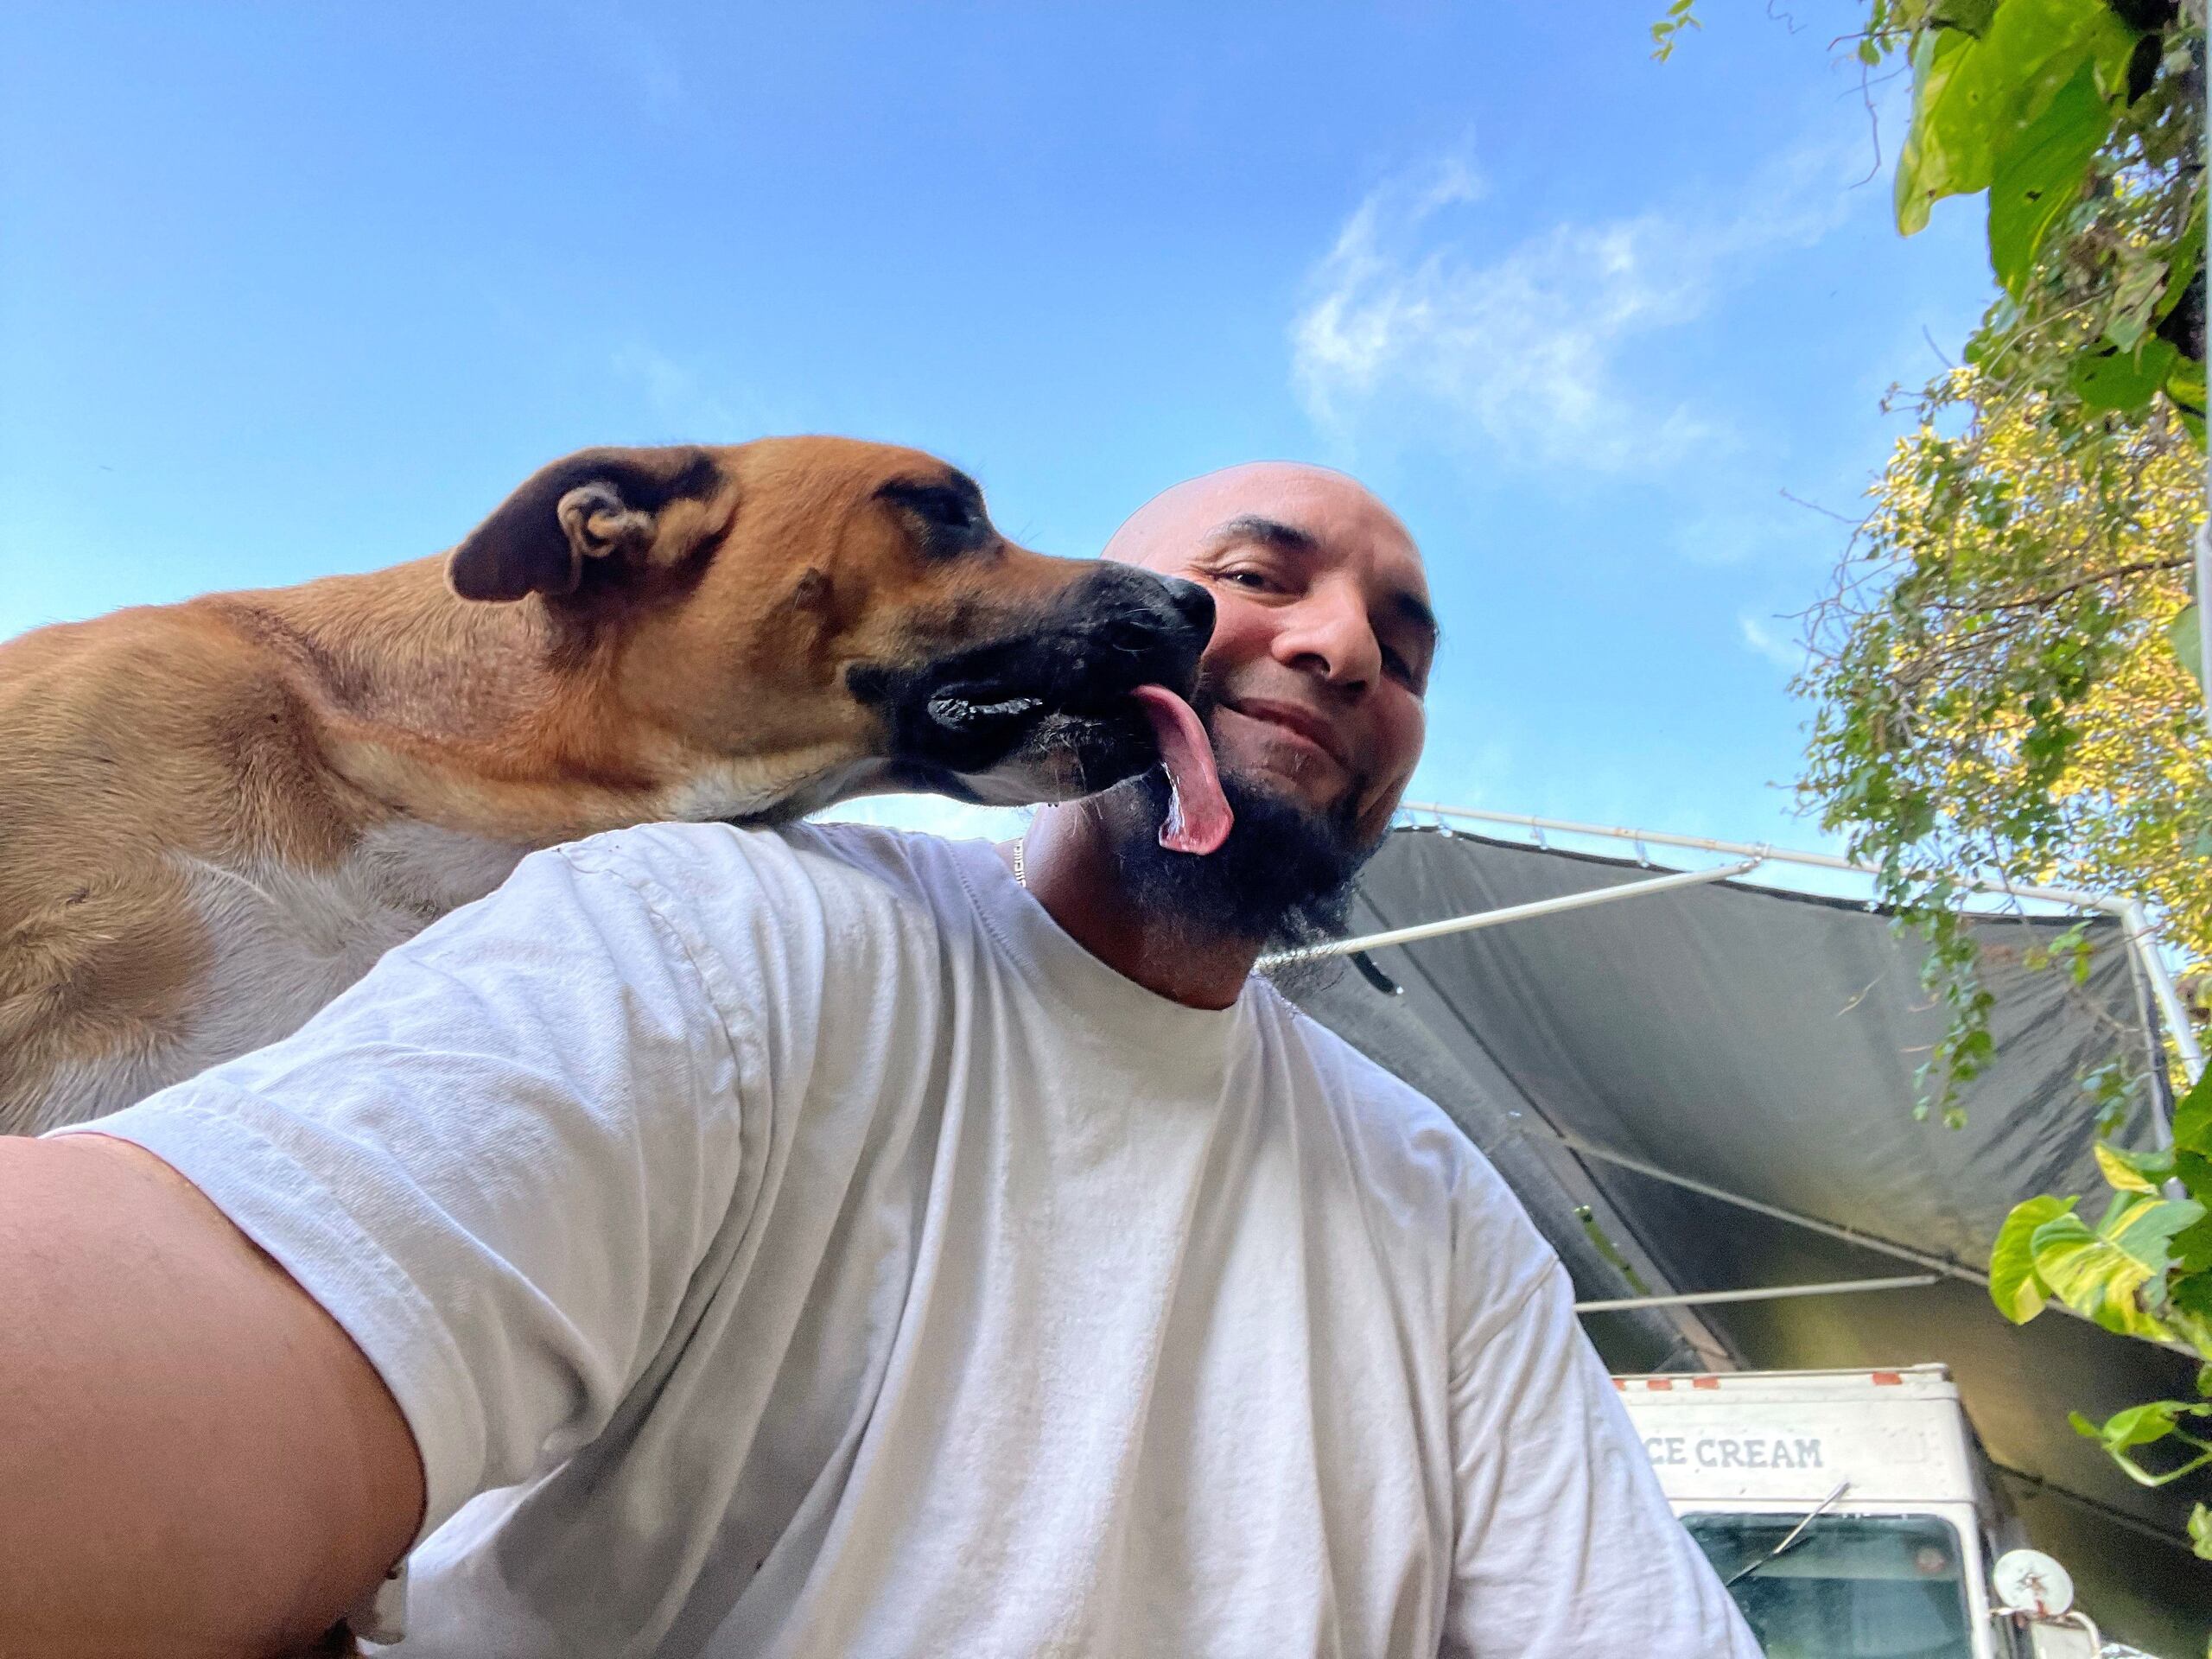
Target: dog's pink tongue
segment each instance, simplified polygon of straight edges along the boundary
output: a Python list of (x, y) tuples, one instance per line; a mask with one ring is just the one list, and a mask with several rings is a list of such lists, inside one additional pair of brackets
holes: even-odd
[(1214, 852), (1228, 836), (1234, 817), (1221, 788), (1210, 740), (1195, 711), (1184, 699), (1160, 685), (1146, 684), (1131, 693), (1151, 722), (1172, 791), (1170, 811), (1159, 833), (1159, 842), (1168, 849), (1203, 855)]

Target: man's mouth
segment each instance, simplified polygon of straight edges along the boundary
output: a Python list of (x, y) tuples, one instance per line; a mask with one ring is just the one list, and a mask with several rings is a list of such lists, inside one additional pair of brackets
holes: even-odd
[(1267, 699), (1224, 700), (1220, 705), (1248, 720), (1274, 727), (1319, 752), (1348, 776), (1351, 771), (1340, 736), (1326, 721), (1306, 709), (1294, 704)]

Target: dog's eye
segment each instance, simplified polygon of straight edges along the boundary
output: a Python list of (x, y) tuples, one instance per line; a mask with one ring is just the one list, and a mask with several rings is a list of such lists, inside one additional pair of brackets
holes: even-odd
[(880, 495), (918, 519), (931, 552), (950, 554), (965, 550), (982, 541), (988, 527), (977, 499), (966, 492), (947, 485), (896, 480), (881, 487)]
[(969, 503), (951, 489), (932, 486), (918, 486), (900, 493), (897, 499), (933, 526), (963, 531), (974, 528), (977, 517)]
[(967, 502), (950, 491), (931, 490), (915, 502), (916, 509), (933, 523), (955, 530), (972, 529), (976, 522), (975, 512)]

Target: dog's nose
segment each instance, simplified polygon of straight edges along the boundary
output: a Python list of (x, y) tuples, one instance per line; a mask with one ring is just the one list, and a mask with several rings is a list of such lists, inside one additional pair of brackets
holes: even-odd
[(1210, 636), (1215, 620), (1215, 605), (1210, 591), (1197, 582), (1177, 577), (1162, 577), (1174, 608), (1181, 618), (1195, 630)]

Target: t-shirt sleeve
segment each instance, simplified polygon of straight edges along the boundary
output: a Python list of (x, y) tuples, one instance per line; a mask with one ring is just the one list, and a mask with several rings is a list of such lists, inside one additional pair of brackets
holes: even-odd
[(669, 1332), (689, 1279), (727, 1215), (741, 1169), (747, 1111), (765, 1109), (761, 1046), (724, 1013), (748, 1004), (724, 959), (707, 954), (642, 859), (625, 859), (620, 838), (532, 855), (493, 895), (454, 913), (385, 956), (368, 975), (291, 1037), (82, 1127), (142, 1145), (184, 1173), (341, 1323), (393, 1391), (419, 1446), (429, 1484), (425, 1534), (478, 1492), (522, 1481), (593, 1438)]
[(1453, 1659), (1597, 1659), (1603, 1655), (1639, 1659), (1759, 1659), (1758, 1646), (1700, 1551), (1671, 1512), (1604, 1366), (1579, 1326), (1567, 1272), (1554, 1260), (1518, 1295), (1464, 1324), (1452, 1362), (1452, 1431), (1457, 1486), (1455, 1557), (1441, 1652)]

